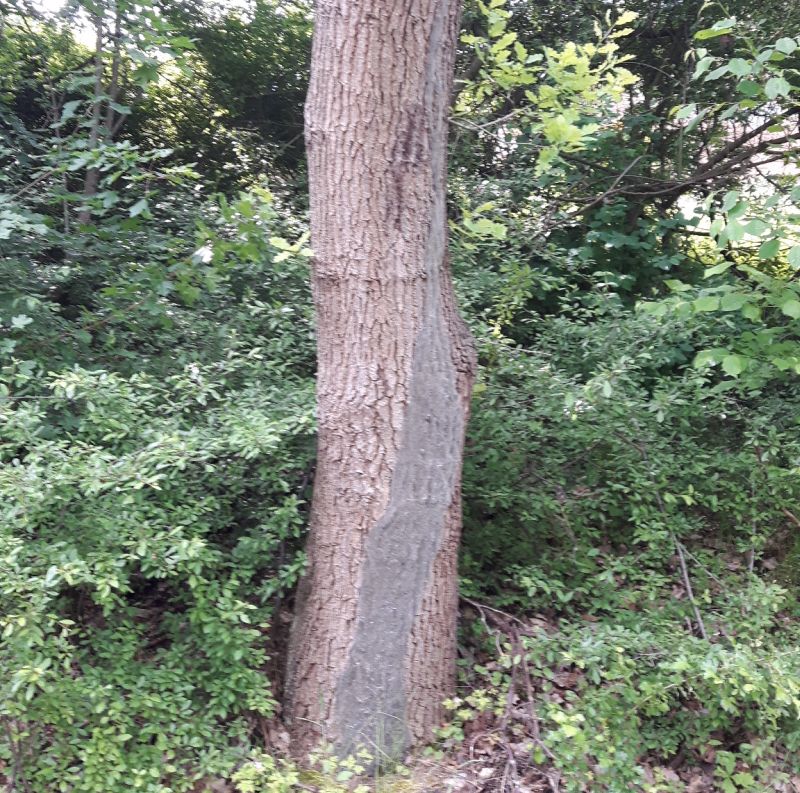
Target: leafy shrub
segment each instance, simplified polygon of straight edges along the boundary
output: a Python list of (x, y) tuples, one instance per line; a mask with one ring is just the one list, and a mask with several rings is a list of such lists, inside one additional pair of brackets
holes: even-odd
[(713, 378), (712, 373), (690, 367), (694, 348), (704, 346), (713, 333), (709, 322), (665, 322), (628, 313), (612, 304), (584, 317), (539, 320), (538, 349), (527, 350), (497, 341), (484, 346), (485, 365), (474, 403), (465, 468), (465, 575), (508, 604), (524, 592), (523, 603), (543, 608), (555, 599), (576, 608), (619, 609), (614, 595), (625, 581), (643, 589), (626, 592), (625, 597), (645, 597), (647, 588), (656, 592), (672, 576), (676, 543), (691, 544), (701, 563), (694, 572), (704, 581), (713, 581), (705, 571), (733, 561), (715, 553), (714, 542), (725, 540), (752, 567), (771, 547), (800, 491), (795, 469), (800, 450), (796, 391), (780, 381), (759, 388)]
[[(517, 769), (545, 762), (560, 772), (564, 790), (670, 791), (671, 761), (710, 766), (722, 791), (757, 790), (793, 768), (800, 736), (800, 711), (797, 588), (778, 574), (793, 548), (784, 528), (800, 502), (798, 393), (782, 376), (758, 383), (727, 380), (691, 365), (695, 351), (729, 331), (698, 317), (680, 322), (627, 312), (612, 299), (573, 303), (558, 317), (530, 319), (538, 332), (536, 349), (523, 349), (501, 338), (484, 345), (481, 383), (475, 398), (465, 471), (464, 593), (514, 613), (500, 618), (491, 610), (481, 612), (477, 657), (462, 669), (468, 692), (453, 704), (453, 722), (441, 736), (452, 747), (492, 723), (517, 748)], [(530, 712), (538, 714), (538, 728), (532, 728)], [(487, 618), (495, 636), (484, 636)]]
[[(195, 775), (226, 768), (247, 731), (248, 713), (270, 715), (275, 707), (264, 674), (264, 630), (276, 593), (295, 582), (303, 561), (291, 548), (305, 520), (297, 490), (310, 454), (311, 393), (305, 382), (274, 381), (269, 365), (257, 352), (234, 349), (215, 366), (190, 365), (163, 383), (143, 374), (124, 377), (107, 372), (72, 369), (49, 378), (50, 397), (15, 398), (7, 376), (1, 411), (5, 431), (0, 441), (2, 512), (2, 612), (3, 720), (8, 739), (4, 759), (19, 770), (30, 789), (99, 791), (188, 789)], [(230, 387), (242, 379), (248, 386)]]
[[(783, 595), (778, 588), (765, 588), (756, 580), (728, 605), (724, 617), (731, 632), (743, 627), (745, 633), (713, 644), (681, 632), (680, 624), (655, 614), (648, 615), (648, 623), (625, 627), (606, 621), (594, 625), (577, 623), (566, 626), (556, 635), (527, 640), (529, 670), (540, 680), (542, 716), (546, 727), (542, 737), (565, 776), (567, 789), (581, 790), (589, 782), (607, 791), (626, 791), (637, 785), (646, 790), (646, 768), (665, 766), (682, 751), (713, 759), (719, 754), (732, 757), (739, 770), (764, 783), (772, 781), (787, 759), (795, 756), (800, 738), (800, 653), (796, 650), (797, 630), (768, 639), (770, 630), (782, 625), (778, 615)], [(737, 608), (742, 602), (752, 603), (767, 600), (771, 619), (754, 643), (746, 631), (752, 631), (749, 614), (743, 619)], [(573, 688), (559, 693), (553, 668), (573, 670)]]

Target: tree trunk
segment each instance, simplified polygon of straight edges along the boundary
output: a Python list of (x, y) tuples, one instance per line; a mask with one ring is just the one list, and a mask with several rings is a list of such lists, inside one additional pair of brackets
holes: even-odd
[(476, 361), (471, 338), (457, 313), (447, 260), (446, 179), (447, 119), (460, 8), (458, 0), (318, 0), (306, 121), (314, 256), (312, 282), (317, 314), (318, 354), (318, 460), (308, 549), (309, 569), (299, 591), (287, 676), (287, 712), (297, 746), (306, 747), (321, 737), (347, 753), (359, 745), (391, 756), (428, 737), (441, 719), (441, 701), (453, 692), (457, 598), (457, 553), (461, 524), (460, 481), (464, 434)]
[[(103, 59), (104, 47), (104, 29), (102, 9), (93, 17), (95, 29), (94, 78), (94, 89), (92, 111), (92, 116), (88, 146), (89, 151), (94, 151), (99, 146), (102, 121), (102, 97), (104, 93), (103, 81), (104, 69)], [(78, 215), (79, 222), (85, 224), (89, 223), (91, 218), (90, 199), (96, 195), (99, 182), (99, 169), (90, 167), (87, 171), (84, 180), (83, 194), (85, 203)]]

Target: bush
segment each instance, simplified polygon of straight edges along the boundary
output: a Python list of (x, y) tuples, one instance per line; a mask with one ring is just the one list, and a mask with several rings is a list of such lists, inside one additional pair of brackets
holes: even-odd
[[(454, 722), (442, 735), (452, 747), (494, 725), (516, 754), (517, 771), (543, 762), (558, 770), (565, 791), (681, 791), (694, 779), (706, 778), (726, 793), (761, 790), (795, 769), (800, 736), (800, 661), (796, 583), (782, 572), (793, 550), (785, 528), (800, 501), (798, 393), (780, 377), (759, 384), (721, 379), (690, 365), (695, 351), (726, 332), (702, 319), (678, 322), (630, 313), (609, 302), (531, 321), (537, 332), (536, 349), (521, 349), (501, 338), (484, 345), (481, 383), (475, 399), (465, 470), (464, 592), (480, 611), (464, 641), (474, 646), (462, 668), (467, 692), (453, 704)], [(482, 608), (480, 599), (513, 613), (507, 616)]]
[(33, 790), (188, 790), (195, 776), (228, 768), (248, 730), (248, 714), (270, 715), (275, 707), (264, 674), (264, 633), (276, 594), (294, 584), (303, 562), (294, 545), (305, 519), (298, 495), (311, 453), (312, 393), (305, 382), (272, 381), (269, 365), (256, 352), (232, 349), (227, 359), (213, 366), (190, 365), (162, 383), (147, 375), (122, 376), (100, 371), (69, 370), (49, 378), (50, 397), (15, 398), (9, 388), (0, 409), (6, 430), (0, 442), (2, 523), (2, 637), (3, 720), (8, 741), (4, 758)]

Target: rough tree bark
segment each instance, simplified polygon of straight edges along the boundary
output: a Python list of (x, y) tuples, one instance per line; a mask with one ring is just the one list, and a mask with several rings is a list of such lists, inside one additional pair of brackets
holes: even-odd
[(451, 693), (454, 680), (458, 545), (461, 525), (460, 480), (464, 434), (476, 362), (471, 337), (457, 313), (447, 259), (446, 182), (447, 119), (460, 8), (458, 0), (318, 0), (316, 12), (311, 81), (306, 107), (306, 138), (310, 180), (313, 263), (312, 283), (317, 313), (318, 355), (318, 457), (308, 550), (309, 569), (299, 591), (287, 675), (287, 715), (298, 746), (307, 746), (320, 737), (333, 742), (340, 752), (362, 745), (389, 755), (428, 737), (441, 718), (441, 701)]

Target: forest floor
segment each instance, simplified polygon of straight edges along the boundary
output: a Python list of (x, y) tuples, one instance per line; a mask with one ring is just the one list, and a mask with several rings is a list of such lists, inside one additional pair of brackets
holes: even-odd
[[(671, 757), (652, 755), (630, 759), (641, 771), (640, 783), (616, 783), (595, 759), (587, 756), (579, 775), (573, 776), (542, 739), (543, 729), (539, 710), (545, 701), (559, 704), (579, 702), (582, 694), (593, 687), (586, 670), (573, 663), (554, 663), (544, 676), (528, 668), (524, 649), (526, 637), (548, 635), (556, 638), (564, 622), (541, 614), (525, 618), (464, 598), (461, 614), (462, 636), (470, 637), (459, 646), (463, 667), (482, 670), (494, 686), (480, 687), (462, 685), (451, 708), (454, 727), (443, 729), (439, 744), (407, 757), (399, 769), (350, 780), (350, 789), (379, 793), (591, 793), (595, 790), (646, 793), (800, 793), (800, 775), (754, 773), (760, 779), (751, 786), (726, 787), (719, 774), (720, 756), (726, 754), (726, 742), (711, 740), (703, 750), (681, 748)], [(288, 736), (278, 719), (263, 726), (269, 752), (289, 754)], [(324, 780), (317, 782), (313, 771), (298, 789), (314, 793), (332, 793), (341, 789)], [(700, 712), (704, 704), (687, 695), (683, 708)], [(583, 614), (585, 633), (590, 634), (598, 618)], [(597, 788), (586, 784), (585, 778), (595, 774)], [(783, 619), (798, 624), (798, 618), (787, 612)], [(748, 771), (739, 761), (732, 772)], [(503, 661), (511, 653), (511, 664)]]

